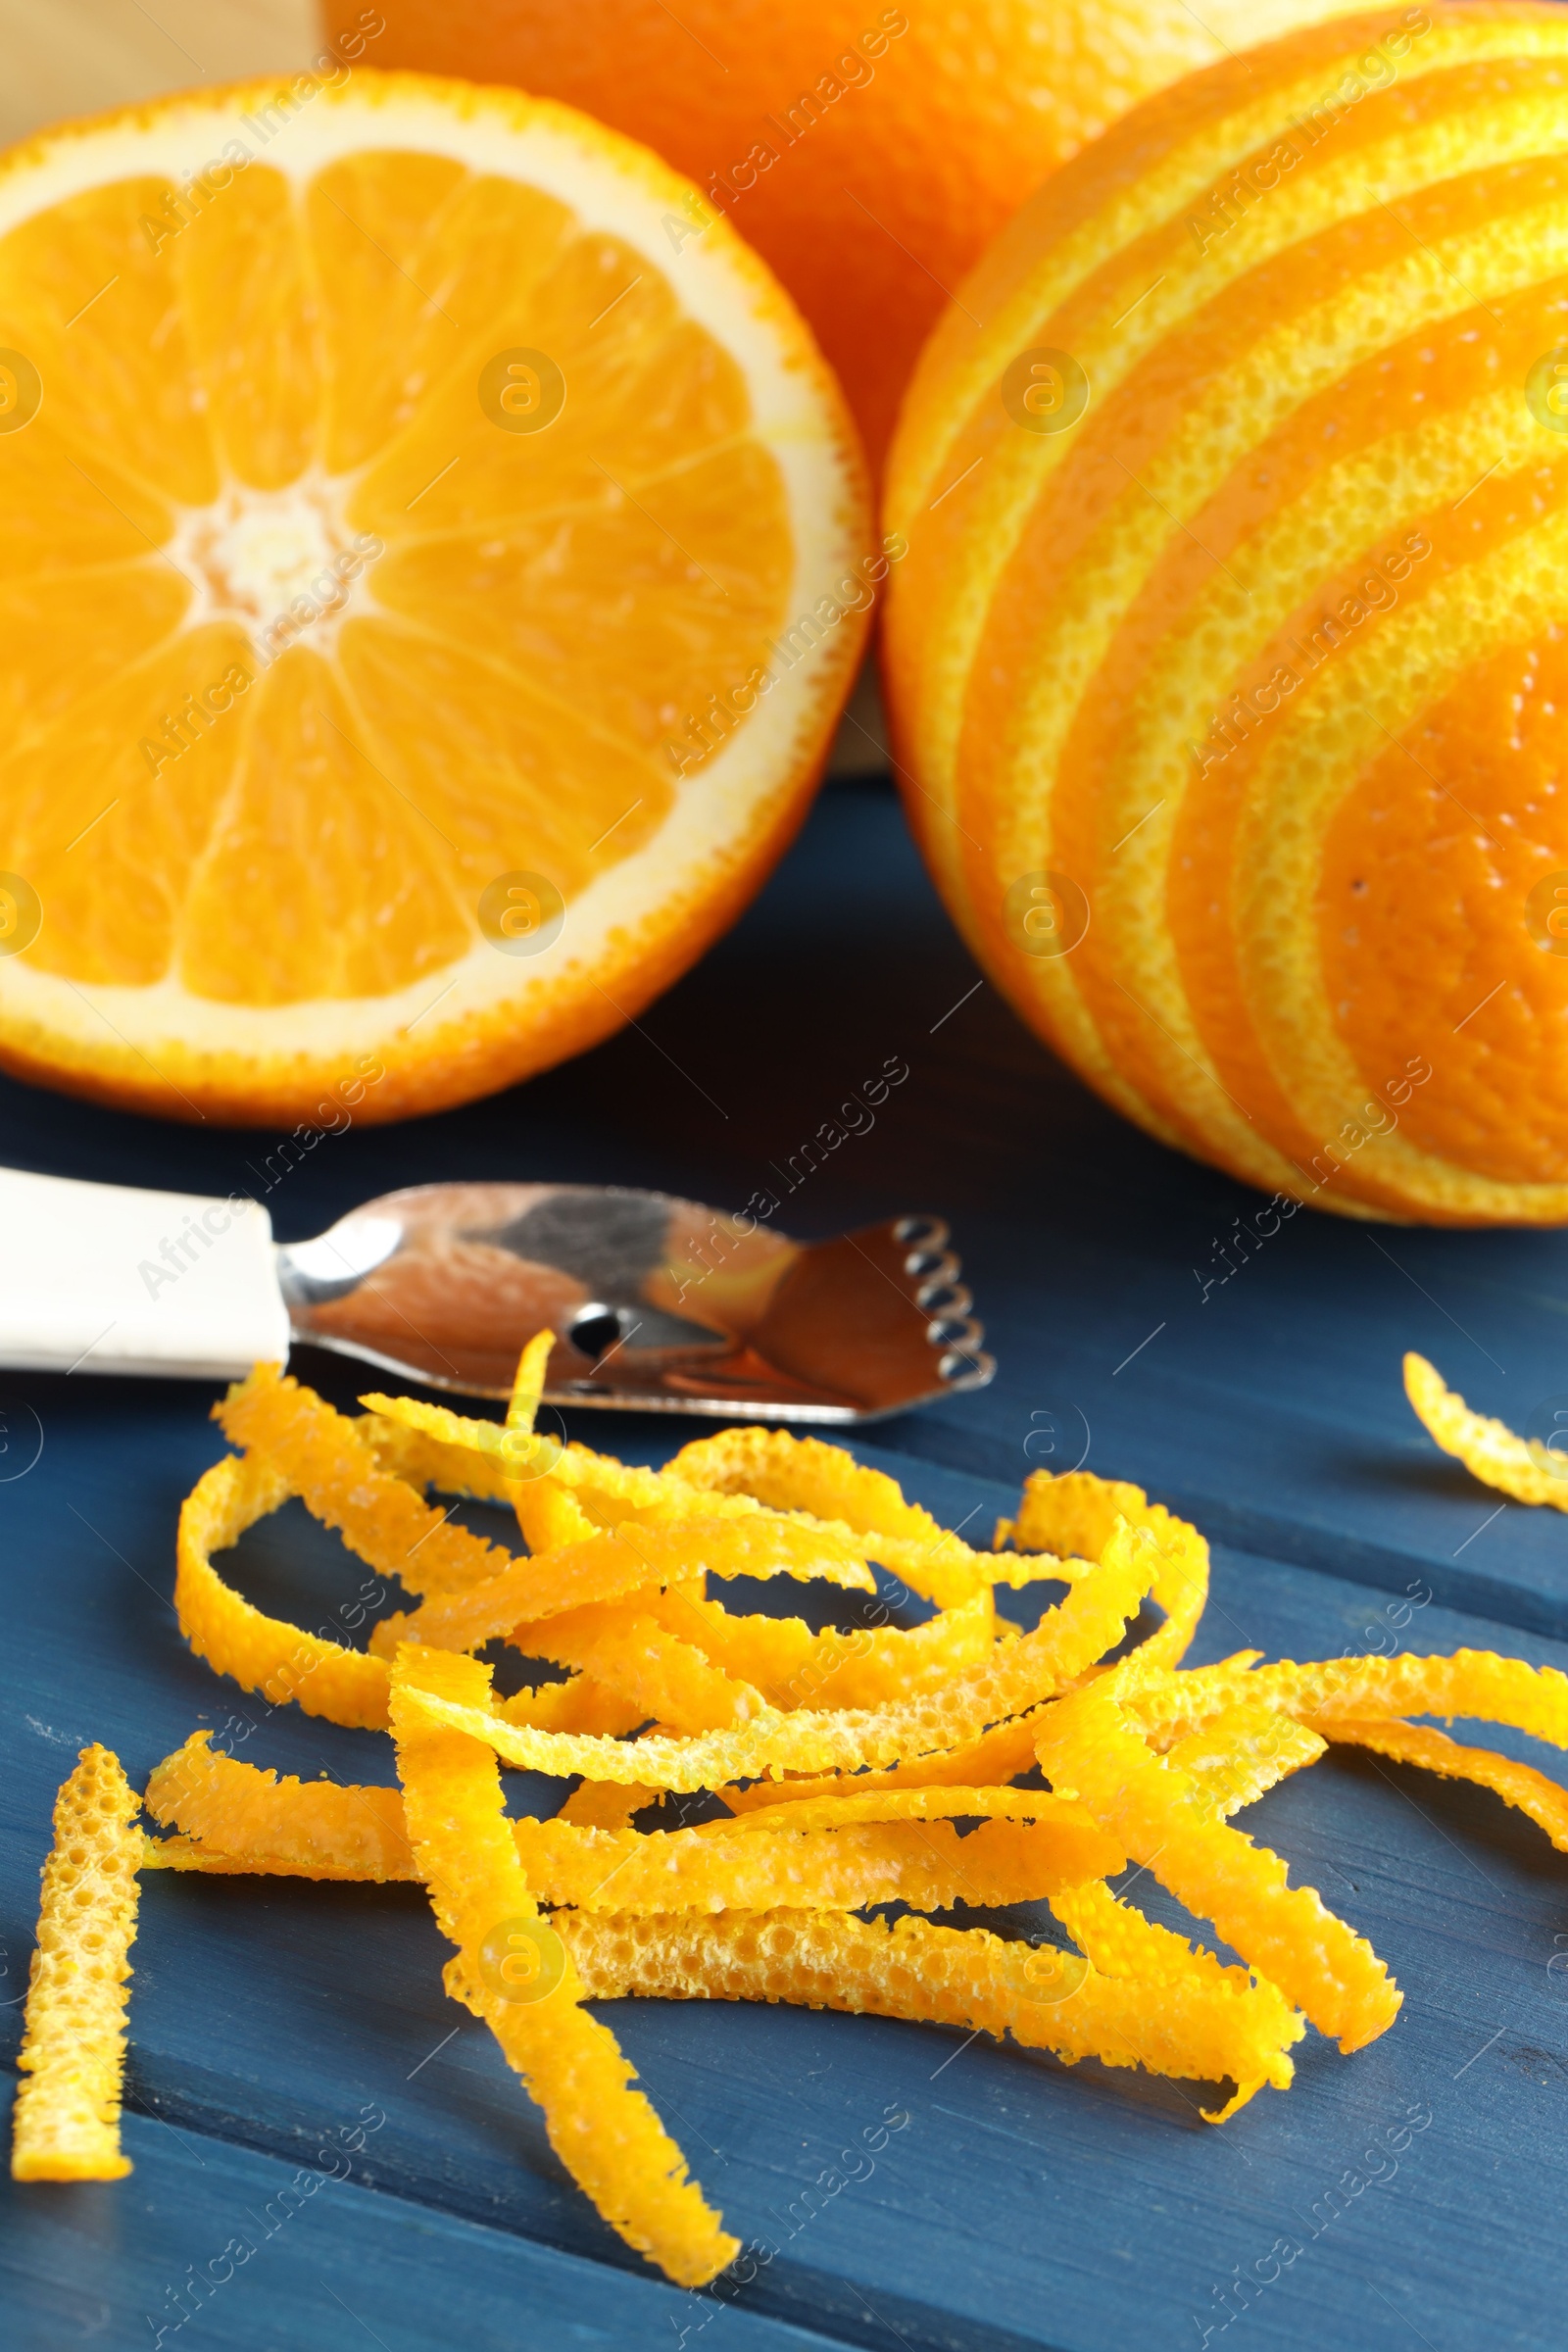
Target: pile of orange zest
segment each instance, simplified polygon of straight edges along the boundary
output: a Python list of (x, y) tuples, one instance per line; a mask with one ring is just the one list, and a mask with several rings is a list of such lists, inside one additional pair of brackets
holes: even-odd
[(266, 1456), (226, 1457), (206, 1471), (181, 1508), (176, 1546), (175, 1607), (180, 1629), (195, 1653), (248, 1690), (260, 1692), (275, 1705), (293, 1699), (307, 1712), (351, 1727), (386, 1729), (389, 1684), (385, 1662), (264, 1614), (232, 1591), (212, 1568), (210, 1552), (230, 1547), (249, 1527), (289, 1498), (288, 1477)]
[(1287, 2050), (1301, 2027), (1283, 2004), (1260, 2001), (1243, 1971), (1220, 1972), (1214, 1980), (1104, 1976), (1080, 1955), (1000, 1938), (986, 1930), (952, 1930), (907, 1916), (894, 1926), (822, 1911), (776, 1910), (720, 1917), (560, 1914), (557, 1923), (591, 1997), (612, 1998), (631, 1993), (679, 1998), (759, 1999), (929, 2022), (1051, 2051), (1069, 2064), (1089, 2056), (1116, 2068), (1140, 2068), (1180, 2079), (1287, 2086), (1293, 2074)]
[(17, 2180), (111, 2180), (132, 2170), (121, 2147), (120, 2124), (129, 1966), (127, 1956), (136, 1929), (142, 1835), (135, 1825), (138, 1801), (115, 1754), (91, 1744), (60, 1789), (54, 1813), (54, 1845), (43, 1867), (37, 1944), (27, 1997), (14, 2116), (12, 2174)]
[[(626, 1993), (801, 2001), (988, 2032), (1043, 2050), (1235, 2087), (1206, 2118), (1222, 2123), (1265, 2085), (1286, 2088), (1307, 2021), (1354, 2051), (1392, 2024), (1401, 1997), (1372, 1947), (1230, 1819), (1337, 1744), (1477, 1784), (1521, 1809), (1568, 1852), (1568, 1791), (1533, 1768), (1453, 1740), (1418, 1716), (1494, 1721), (1568, 1749), (1568, 1675), (1485, 1651), (1264, 1664), (1255, 1650), (1183, 1667), (1209, 1583), (1202, 1537), (1127, 1482), (1035, 1473), (990, 1555), (974, 1552), (839, 1447), (771, 1430), (734, 1431), (688, 1446), (664, 1471), (644, 1469), (534, 1433), (551, 1342), (541, 1333), (520, 1363), (506, 1426), (381, 1396), (354, 1422), (268, 1366), (232, 1392), (220, 1416), (244, 1450), (207, 1471), (181, 1511), (175, 1603), (191, 1646), (246, 1688), (345, 1724), (393, 1730), (403, 1789), (300, 1781), (237, 1761), (198, 1733), (154, 1771), (144, 1800), (160, 1836), (135, 1829), (128, 1794), (115, 1815), (124, 1867), (102, 1915), (124, 1930), (104, 2006), (107, 2058), (77, 2098), (66, 2162), (119, 2162), (111, 2127), (136, 1869), (424, 1884), (457, 1952), (446, 1983), (488, 2022), (542, 2108), (557, 2151), (613, 2227), (683, 2284), (710, 2278), (734, 2250), (585, 1998)], [(382, 1573), (397, 1573), (421, 1605), (378, 1624), (368, 1652), (264, 1616), (221, 1582), (209, 1557), (294, 1494)], [(875, 1592), (874, 1560), (936, 1606), (910, 1628), (858, 1603), (858, 1629), (816, 1632), (801, 1617), (733, 1613), (707, 1593), (708, 1577), (777, 1574)], [(907, 1916), (895, 1928), (855, 1914), (895, 1901), (928, 1914), (1048, 1901), (1076, 1953)], [(1130, 1859), (1214, 1927), (1246, 1965), (1225, 1965), (1110, 1891)], [(513, 1506), (529, 1552), (513, 1559), (423, 1500), (429, 1490)], [(555, 1819), (506, 1820), (500, 1763), (581, 1780)], [(500, 1698), (469, 1652), (496, 1637), (567, 1675)], [(996, 1592), (1051, 1580), (1066, 1590), (1027, 1633), (997, 1614)], [(517, 1938), (548, 1976), (532, 2000), (497, 1972)], [(47, 1999), (28, 2011), (40, 2081), (60, 2047)], [(679, 1790), (716, 1795), (724, 1815), (686, 1827), (666, 1800)], [(62, 1793), (56, 1865), (74, 1867), (76, 1775)], [(1164, 1621), (1114, 1664), (1109, 1656), (1149, 1600)], [(81, 2159), (83, 2099), (98, 2136)]]
[(459, 1591), (499, 1574), (512, 1564), (510, 1556), (430, 1508), (407, 1482), (379, 1469), (355, 1424), (276, 1366), (263, 1364), (231, 1389), (213, 1414), (232, 1443), (272, 1462), (315, 1517), (340, 1533), (348, 1548), (382, 1573), (396, 1574), (411, 1591), (421, 1593)]
[(1558, 1456), (1541, 1440), (1522, 1440), (1499, 1421), (1474, 1413), (1457, 1394), (1448, 1390), (1431, 1362), (1412, 1350), (1403, 1357), (1404, 1390), (1417, 1416), (1441, 1449), (1461, 1461), (1481, 1483), (1524, 1503), (1568, 1510), (1568, 1460)]
[(539, 1999), (518, 1997), (495, 1939), (554, 1937), (528, 1888), (505, 1807), (499, 1769), (485, 1745), (447, 1729), (433, 1729), (407, 1704), (415, 1691), (437, 1692), (481, 1709), (489, 1699), (490, 1671), (475, 1661), (407, 1643), (394, 1663), (391, 1719), (409, 1832), (437, 1921), (460, 1957), (447, 1973), (449, 1989), (484, 2020), (544, 2114), (549, 2139), (562, 2162), (622, 2239), (683, 2286), (698, 2287), (715, 2277), (740, 2250), (687, 2175), (687, 2163), (644, 2095), (632, 2087), (634, 2072), (608, 2029), (581, 2008), (584, 1989), (567, 1954), (560, 1981)]
[(1347, 2054), (1364, 2045), (1390, 2026), (1402, 1998), (1371, 1946), (1325, 1907), (1314, 1888), (1289, 1886), (1286, 1862), (1222, 1822), (1193, 1775), (1150, 1747), (1120, 1704), (1111, 1680), (1071, 1695), (1047, 1713), (1036, 1749), (1043, 1769), (1061, 1792), (1076, 1795), (1121, 1843), (1197, 1916), (1210, 1919), (1224, 1940), (1301, 2008), (1319, 2031), (1336, 2037)]

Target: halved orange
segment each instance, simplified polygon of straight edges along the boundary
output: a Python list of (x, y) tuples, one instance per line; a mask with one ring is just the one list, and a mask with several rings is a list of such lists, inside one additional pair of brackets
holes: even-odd
[(506, 1084), (605, 1037), (685, 968), (748, 901), (802, 815), (858, 657), (878, 578), (855, 432), (807, 330), (762, 265), (646, 151), (563, 107), (422, 75), (346, 73), (177, 97), (65, 127), (14, 150), (0, 166), (0, 1061), (25, 1076), (168, 1114), (273, 1123), (425, 1111)]

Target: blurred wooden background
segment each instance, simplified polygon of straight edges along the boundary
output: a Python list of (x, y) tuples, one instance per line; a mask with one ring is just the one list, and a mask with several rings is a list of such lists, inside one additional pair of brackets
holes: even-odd
[(53, 121), (184, 87), (307, 65), (319, 44), (315, 0), (154, 0), (151, 9), (134, 0), (0, 0), (0, 54), (6, 65), (0, 83), (0, 143), (9, 142)]

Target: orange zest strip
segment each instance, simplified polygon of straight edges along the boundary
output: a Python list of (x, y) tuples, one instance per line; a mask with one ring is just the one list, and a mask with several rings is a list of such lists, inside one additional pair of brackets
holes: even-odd
[(1250, 1657), (1172, 1677), (1128, 1699), (1138, 1723), (1159, 1736), (1196, 1728), (1238, 1700), (1275, 1709), (1310, 1723), (1331, 1737), (1334, 1720), (1399, 1719), (1426, 1714), (1505, 1724), (1561, 1748), (1568, 1748), (1568, 1677), (1553, 1667), (1539, 1667), (1490, 1651), (1462, 1649), (1446, 1656), (1378, 1656), (1300, 1663), (1286, 1661), (1254, 1668)]
[(387, 1723), (388, 1670), (384, 1662), (263, 1614), (231, 1590), (212, 1567), (210, 1553), (233, 1545), (246, 1529), (289, 1497), (288, 1475), (263, 1455), (227, 1456), (205, 1472), (181, 1508), (176, 1546), (175, 1605), (180, 1629), (195, 1653), (248, 1690), (259, 1691), (276, 1705), (295, 1699), (306, 1712), (346, 1726), (384, 1729)]
[(1323, 1729), (1334, 1744), (1353, 1744), (1396, 1761), (1416, 1765), (1445, 1777), (1464, 1780), (1494, 1791), (1537, 1823), (1559, 1850), (1568, 1851), (1568, 1790), (1540, 1771), (1488, 1750), (1460, 1744), (1433, 1727), (1394, 1722), (1359, 1722), (1339, 1718), (1326, 1722)]
[(762, 1908), (851, 1908), (900, 1900), (925, 1912), (962, 1903), (990, 1907), (1038, 1900), (1121, 1864), (1112, 1842), (1094, 1825), (991, 1821), (961, 1838), (949, 1822), (861, 1824), (836, 1828), (788, 1828), (762, 1838), (732, 1824), (715, 1836), (691, 1829), (666, 1833), (582, 1829), (553, 1821), (514, 1824), (524, 1868), (544, 1900), (599, 1912), (719, 1912)]
[[(675, 1998), (761, 1999), (929, 2022), (1051, 2050), (1067, 2063), (1094, 2056), (1108, 2065), (1198, 2081), (1290, 2082), (1291, 2069), (1283, 2045), (1267, 2050), (1250, 1991), (1187, 1979), (1162, 1989), (1136, 1978), (1107, 1979), (1078, 1954), (1003, 1939), (984, 1930), (954, 1931), (908, 1916), (890, 1929), (827, 1911), (770, 1911), (704, 1917), (557, 1914), (556, 1924), (592, 1998), (637, 1993)], [(1283, 2040), (1296, 2038), (1299, 2021), (1288, 2021)]]
[(518, 1626), (513, 1639), (523, 1652), (581, 1669), (606, 1689), (614, 1691), (636, 1710), (636, 1721), (655, 1720), (674, 1732), (690, 1734), (735, 1727), (757, 1718), (767, 1706), (760, 1690), (715, 1669), (701, 1650), (667, 1631), (655, 1616), (633, 1606), (583, 1608), (541, 1624)]
[(1448, 1390), (1430, 1361), (1412, 1351), (1402, 1359), (1406, 1395), (1418, 1418), (1441, 1448), (1461, 1461), (1481, 1483), (1525, 1503), (1568, 1510), (1568, 1460), (1559, 1457), (1540, 1440), (1523, 1441), (1499, 1421), (1472, 1412), (1460, 1396)]
[(347, 1786), (323, 1780), (313, 1784), (264, 1771), (212, 1749), (208, 1732), (200, 1731), (153, 1770), (147, 1786), (144, 1805), (153, 1819), (222, 1854), (270, 1857), (310, 1875), (345, 1876), (380, 1882), (408, 1880), (416, 1876), (401, 1792), (397, 1788)]
[(503, 1721), (551, 1732), (590, 1735), (617, 1739), (634, 1731), (646, 1718), (646, 1710), (583, 1673), (569, 1675), (564, 1681), (525, 1689), (497, 1703), (497, 1713)]
[(994, 1720), (1006, 1718), (1070, 1685), (1112, 1644), (1151, 1585), (1156, 1567), (1152, 1540), (1118, 1527), (1101, 1562), (1031, 1634), (998, 1647), (989, 1659), (956, 1675), (939, 1691), (878, 1711), (763, 1713), (738, 1729), (680, 1740), (653, 1734), (630, 1743), (547, 1734), (506, 1724), (489, 1710), (454, 1701), (432, 1690), (410, 1689), (406, 1703), (412, 1714), (485, 1740), (507, 1761), (521, 1768), (690, 1791), (776, 1771), (819, 1772), (887, 1764), (973, 1740)]
[(410, 1482), (381, 1470), (356, 1425), (315, 1394), (271, 1365), (258, 1365), (247, 1380), (232, 1387), (213, 1414), (232, 1443), (276, 1464), (314, 1516), (340, 1533), (348, 1548), (382, 1573), (395, 1574), (415, 1592), (452, 1592), (495, 1576), (512, 1565), (510, 1555), (456, 1525), (425, 1503)]
[(1287, 2089), (1295, 2072), (1286, 2052), (1304, 2033), (1304, 2022), (1274, 1984), (1241, 1968), (1224, 1966), (1213, 1954), (1189, 1944), (1185, 1938), (1148, 1919), (1138, 1907), (1117, 1897), (1101, 1882), (1073, 1886), (1050, 1897), (1053, 1912), (1101, 1976), (1135, 1980), (1162, 2000), (1175, 1984), (1203, 1987), (1229, 2003), (1238, 2031), (1245, 2016), (1254, 2054), (1231, 2065), (1237, 2093), (1221, 2111), (1202, 2111), (1206, 2121), (1222, 2123), (1240, 2110), (1265, 2084)]
[(138, 1802), (116, 1756), (98, 1744), (86, 1747), (56, 1797), (53, 1848), (43, 1867), (37, 1945), (28, 1991), (14, 2118), (12, 2176), (19, 2180), (112, 2180), (133, 2169), (121, 2150), (120, 2125), (131, 1943), (136, 1926), (142, 1834), (135, 1825)]
[(726, 1431), (688, 1444), (666, 1467), (671, 1476), (711, 1492), (748, 1496), (774, 1508), (808, 1513), (815, 1521), (847, 1527), (863, 1540), (867, 1552), (917, 1592), (944, 1608), (960, 1603), (990, 1586), (996, 1564), (961, 1542), (919, 1506), (908, 1502), (892, 1477), (857, 1462), (847, 1450), (813, 1438), (799, 1439), (786, 1431), (754, 1427)]
[[(961, 1809), (970, 1813), (1010, 1795), (1038, 1819), (993, 1819), (961, 1840), (948, 1821), (851, 1819), (843, 1822), (788, 1821), (769, 1837), (752, 1834), (760, 1825), (734, 1823), (641, 1835), (620, 1823), (519, 1819), (509, 1826), (530, 1889), (543, 1902), (601, 1911), (716, 1911), (777, 1906), (849, 1908), (899, 1900), (928, 1911), (960, 1903), (992, 1906), (1037, 1900), (1122, 1867), (1126, 1858), (1083, 1809), (1026, 1792), (973, 1791)], [(211, 1752), (201, 1733), (154, 1771), (145, 1801), (155, 1818), (181, 1831), (175, 1839), (145, 1841), (144, 1867), (270, 1874), (382, 1883), (418, 1877), (399, 1790), (301, 1783)]]
[(728, 1674), (754, 1684), (780, 1708), (870, 1707), (939, 1687), (958, 1668), (986, 1657), (995, 1638), (995, 1609), (988, 1590), (911, 1629), (889, 1626), (813, 1634), (802, 1619), (731, 1614), (721, 1602), (671, 1590), (654, 1605), (656, 1615), (671, 1631), (692, 1642)]
[(1225, 1820), (1251, 1803), (1292, 1773), (1315, 1763), (1326, 1750), (1327, 1741), (1307, 1725), (1263, 1705), (1239, 1702), (1216, 1713), (1167, 1750), (1168, 1762), (1191, 1776), (1200, 1794), (1213, 1809), (1215, 1818)]
[(1061, 1793), (1074, 1795), (1197, 1916), (1210, 1918), (1223, 1938), (1348, 2053), (1374, 2038), (1391, 2025), (1402, 1998), (1372, 1947), (1326, 1908), (1314, 1888), (1289, 1886), (1285, 1861), (1222, 1822), (1191, 1774), (1150, 1750), (1111, 1691), (1090, 1688), (1066, 1699), (1046, 1714), (1037, 1749), (1043, 1769)]
[(857, 1772), (760, 1782), (749, 1788), (723, 1787), (716, 1791), (732, 1812), (740, 1815), (757, 1808), (836, 1795), (950, 1787), (966, 1788), (986, 1787), (1004, 1782), (1033, 1767), (1042, 1711), (1038, 1711), (1001, 1723), (972, 1742), (936, 1752), (883, 1772)]
[(1054, 1475), (1042, 1469), (1031, 1474), (1024, 1486), (1017, 1520), (998, 1522), (998, 1545), (1010, 1539), (1024, 1555), (1044, 1552), (1049, 1573), (1073, 1557), (1099, 1559), (1118, 1520), (1149, 1533), (1156, 1545), (1160, 1565), (1150, 1594), (1164, 1613), (1165, 1621), (1137, 1650), (1138, 1669), (1122, 1668), (1123, 1687), (1134, 1672), (1176, 1666), (1189, 1648), (1208, 1596), (1209, 1546), (1197, 1530), (1156, 1503), (1150, 1503), (1144, 1491), (1129, 1482), (1106, 1480), (1083, 1470)]
[(447, 1972), (449, 1988), (489, 2025), (509, 2061), (543, 2110), (551, 2145), (616, 2233), (679, 2284), (696, 2287), (712, 2278), (740, 2250), (687, 2176), (686, 2162), (642, 2092), (612, 2033), (580, 2007), (585, 1991), (568, 1954), (563, 1954), (559, 1979), (536, 1999), (526, 1994), (551, 1975), (558, 1941), (530, 1892), (506, 1815), (499, 1769), (487, 1746), (457, 1732), (431, 1726), (408, 1704), (416, 1690), (483, 1713), (490, 1697), (490, 1671), (475, 1661), (407, 1644), (394, 1663), (391, 1719), (410, 1835), (438, 1923), (459, 1955)]
[[(1050, 1824), (1066, 1831), (1092, 1831), (1098, 1840), (1104, 1837), (1083, 1806), (1047, 1791), (1003, 1787), (865, 1787), (872, 1775), (840, 1780), (830, 1791), (795, 1801), (772, 1802), (740, 1813), (737, 1819), (706, 1823), (693, 1833), (700, 1837), (731, 1834), (736, 1829), (757, 1833), (812, 1828), (833, 1829), (856, 1824), (928, 1821), (942, 1819), (1010, 1819)], [(787, 1792), (776, 1784), (760, 1784), (755, 1793), (778, 1798)], [(1124, 1867), (1125, 1855), (1091, 1875), (1105, 1876)], [(1112, 1855), (1118, 1850), (1106, 1839), (1099, 1849)]]
[(555, 1345), (555, 1332), (547, 1326), (534, 1336), (520, 1353), (506, 1416), (506, 1428), (509, 1433), (531, 1436), (543, 1392), (548, 1364)]
[(802, 1546), (772, 1567), (717, 1568), (719, 1574), (786, 1574), (804, 1581), (815, 1577), (855, 1590), (875, 1592), (875, 1583), (864, 1563), (871, 1546), (859, 1541), (849, 1527), (765, 1507), (748, 1494), (721, 1491), (705, 1494), (671, 1464), (660, 1472), (627, 1465), (574, 1444), (564, 1447), (551, 1436), (534, 1437), (526, 1448), (495, 1423), (459, 1415), (446, 1408), (371, 1393), (360, 1398), (370, 1413), (449, 1447), (506, 1466), (511, 1482), (548, 1478), (566, 1491), (601, 1524), (621, 1526), (629, 1518), (645, 1529), (669, 1521), (723, 1520), (754, 1528), (760, 1522), (794, 1529)]

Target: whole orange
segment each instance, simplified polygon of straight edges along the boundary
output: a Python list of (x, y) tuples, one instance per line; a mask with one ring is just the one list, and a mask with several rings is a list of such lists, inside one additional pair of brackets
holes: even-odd
[(949, 903), (997, 985), (1094, 1087), (1154, 1134), (1277, 1194), (1356, 1215), (1472, 1224), (1568, 1221), (1568, 11), (1527, 0), (1457, 6), (1436, 1), (1315, 27), (1207, 71), (1146, 104), (1055, 176), (1005, 230), (933, 338), (911, 391), (890, 468), (889, 520), (909, 536), (888, 615), (887, 679), (910, 813)]
[[(1195, 11), (1182, 0), (993, 0), (906, 9), (871, 0), (381, 0), (375, 62), (510, 82), (570, 103), (645, 142), (689, 176), (765, 258), (799, 303), (841, 378), (876, 465), (891, 434), (900, 397), (928, 329), (996, 231), (1049, 172), (1140, 98), (1235, 48), (1349, 10), (1355, 0), (1209, 0)], [(329, 28), (363, 24), (359, 0), (324, 0)]]

